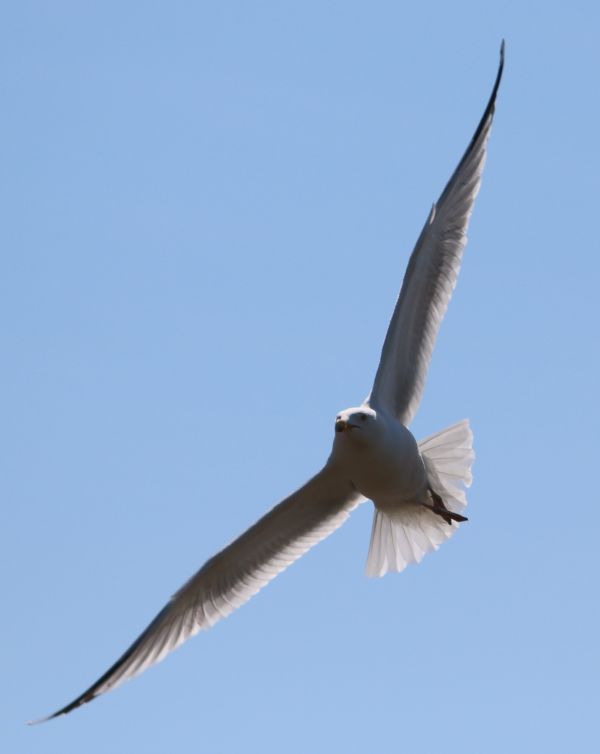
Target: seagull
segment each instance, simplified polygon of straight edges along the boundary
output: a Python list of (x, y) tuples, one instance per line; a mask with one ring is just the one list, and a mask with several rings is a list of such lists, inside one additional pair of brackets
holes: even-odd
[(303, 486), (277, 505), (234, 541), (207, 561), (177, 592), (121, 657), (94, 683), (76, 699), (38, 723), (66, 714), (145, 671), (202, 629), (207, 629), (237, 609), (302, 555), (341, 526), (360, 503), (371, 500), (375, 507), (366, 568), (367, 576), (378, 577), (417, 562), (452, 536), (466, 519), (462, 512), (467, 504), (465, 490), (472, 482), (471, 467), (474, 457), (471, 427), (466, 419), (417, 442), (408, 428), (419, 405), (436, 337), (457, 280), (470, 216), (479, 189), (504, 61), (504, 45), (502, 41), (499, 66), (492, 92), (482, 117), (462, 159), (429, 214), (412, 253), (387, 332), (371, 392), (361, 405), (340, 411), (335, 420), (332, 451), (323, 468)]

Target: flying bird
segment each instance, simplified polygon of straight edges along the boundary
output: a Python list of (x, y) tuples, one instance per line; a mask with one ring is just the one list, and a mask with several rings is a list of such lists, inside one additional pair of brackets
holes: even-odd
[(206, 562), (192, 578), (182, 586), (123, 655), (85, 692), (44, 720), (64, 715), (137, 675), (159, 661), (201, 629), (207, 629), (239, 607), (288, 566), (343, 524), (354, 508), (368, 499), (374, 503), (374, 513), (366, 570), (368, 576), (381, 576), (390, 571), (401, 572), (409, 563), (416, 563), (454, 534), (465, 519), (466, 489), (471, 483), (471, 466), (474, 459), (471, 430), (466, 419), (417, 442), (408, 428), (419, 405), (434, 344), (458, 276), (470, 215), (478, 192), (505, 58), (503, 41), (498, 71), (488, 104), (467, 149), (441, 195), (430, 211), (410, 259), (384, 342), (372, 390), (361, 405), (340, 411), (335, 420), (332, 451), (323, 468), (302, 487), (281, 502), (238, 538)]

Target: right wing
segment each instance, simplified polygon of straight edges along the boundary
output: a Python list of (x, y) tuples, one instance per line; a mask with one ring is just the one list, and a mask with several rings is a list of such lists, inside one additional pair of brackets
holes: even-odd
[(410, 258), (396, 306), (387, 333), (369, 402), (376, 408), (384, 408), (406, 426), (410, 424), (421, 399), (427, 370), (437, 335), (457, 279), (466, 238), (467, 227), (479, 187), (486, 156), (486, 149), (493, 118), (497, 93), (501, 80), (504, 62), (504, 42), (502, 42), (498, 72), (488, 104), (468, 148), (437, 202), (433, 207)]
[(72, 702), (40, 722), (65, 714), (132, 678), (159, 661), (201, 629), (207, 629), (247, 601), (278, 574), (336, 529), (348, 518), (349, 514), (364, 498), (330, 466), (326, 465), (320, 472), (301, 488), (274, 508), (237, 539), (207, 562), (171, 599), (145, 630), (113, 666), (96, 682)]

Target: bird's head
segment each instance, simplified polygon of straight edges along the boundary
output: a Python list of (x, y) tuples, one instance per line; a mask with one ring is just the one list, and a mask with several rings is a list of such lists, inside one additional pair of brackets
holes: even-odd
[(371, 408), (363, 405), (359, 407), (349, 408), (338, 413), (335, 422), (335, 440), (343, 440), (347, 439), (358, 442), (367, 442), (378, 433), (377, 413)]

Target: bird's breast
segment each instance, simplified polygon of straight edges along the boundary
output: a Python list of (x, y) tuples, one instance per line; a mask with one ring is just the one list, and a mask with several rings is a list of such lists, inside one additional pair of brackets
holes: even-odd
[(383, 506), (418, 499), (426, 487), (426, 472), (415, 439), (408, 429), (395, 420), (389, 420), (379, 432), (371, 434), (367, 437), (345, 437), (334, 443), (334, 456), (336, 461), (344, 466), (344, 470), (356, 488), (366, 497)]

